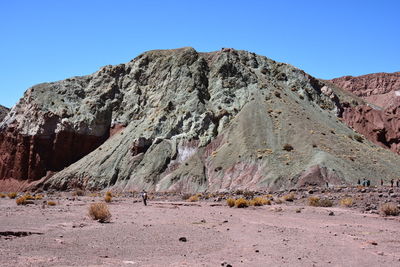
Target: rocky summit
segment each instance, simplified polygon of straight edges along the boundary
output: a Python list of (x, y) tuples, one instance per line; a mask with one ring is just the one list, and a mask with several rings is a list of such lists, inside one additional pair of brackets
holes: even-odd
[(341, 89), (330, 82), (318, 80), (299, 69), (250, 52), (227, 49), (209, 53), (199, 53), (190, 47), (172, 50), (157, 50), (144, 53), (127, 63), (114, 66), (106, 66), (91, 75), (37, 85), (27, 90), (23, 98), (14, 106), (0, 125), (0, 188), (36, 188), (65, 190), (73, 188), (98, 189), (109, 187), (124, 190), (146, 190), (184, 192), (248, 189), (252, 190), (265, 189), (272, 190), (313, 185), (331, 185), (354, 184), (358, 179), (369, 178), (373, 184), (382, 178), (386, 180), (396, 177), (400, 171), (400, 159), (396, 154), (377, 146), (352, 130), (343, 121), (344, 114), (360, 105), (368, 105), (365, 101)]
[(1, 105), (0, 106), (0, 121), (2, 121), (9, 111), (9, 109)]
[(356, 102), (356, 106), (348, 108), (343, 116), (346, 123), (375, 143), (385, 148), (391, 149), (393, 152), (400, 153), (400, 71), (393, 73), (376, 73), (355, 77), (349, 76), (333, 79), (331, 82), (351, 92), (367, 101), (369, 103), (360, 103)]

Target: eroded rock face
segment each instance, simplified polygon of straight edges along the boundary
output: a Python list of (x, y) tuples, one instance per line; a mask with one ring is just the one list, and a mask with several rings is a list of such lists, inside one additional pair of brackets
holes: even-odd
[[(209, 191), (245, 189), (275, 189), (306, 185), (308, 181), (320, 183), (329, 182), (334, 184), (351, 183), (369, 175), (377, 177), (396, 175), (400, 169), (400, 161), (393, 153), (383, 150), (379, 156), (364, 157), (377, 149), (372, 143), (347, 138), (355, 133), (338, 119), (346, 109), (353, 108), (352, 97), (326, 82), (318, 80), (296, 68), (249, 52), (230, 49), (209, 53), (199, 53), (192, 48), (148, 51), (126, 64), (104, 67), (94, 74), (36, 86), (28, 90), (23, 98), (11, 111), (0, 126), (0, 148), (2, 152), (0, 160), (0, 179), (11, 186), (10, 179), (37, 181), (36, 185), (44, 188), (67, 189), (78, 187), (93, 189), (112, 187), (124, 190), (191, 191)], [(288, 143), (294, 150), (284, 150)]]
[(346, 123), (357, 131), (363, 134), (367, 138), (375, 143), (400, 154), (400, 116), (399, 112), (400, 108), (400, 72), (394, 73), (378, 73), (355, 77), (347, 76), (331, 80), (333, 83), (361, 97), (373, 105), (363, 104), (350, 108), (346, 108), (343, 116)]
[(1, 105), (0, 106), (0, 121), (2, 121), (9, 111), (9, 109)]

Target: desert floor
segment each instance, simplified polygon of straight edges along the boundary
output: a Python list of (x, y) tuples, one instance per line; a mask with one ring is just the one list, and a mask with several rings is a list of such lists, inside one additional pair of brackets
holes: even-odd
[[(56, 206), (44, 206), (39, 203), (25, 206), (17, 206), (14, 200), (6, 198), (0, 200), (0, 266), (229, 266), (323, 266), (400, 266), (400, 217), (383, 217), (377, 214), (365, 214), (353, 209), (335, 207), (329, 208), (311, 207), (295, 203), (288, 205), (284, 203), (266, 206), (241, 209), (228, 207), (224, 202), (199, 202), (191, 203), (180, 201), (149, 201), (148, 206), (144, 206), (137, 198), (117, 197), (108, 205), (112, 215), (111, 223), (100, 223), (88, 217), (88, 206), (92, 203), (102, 201), (100, 197), (84, 197), (58, 197)], [(180, 241), (180, 237), (185, 237), (187, 242)]]

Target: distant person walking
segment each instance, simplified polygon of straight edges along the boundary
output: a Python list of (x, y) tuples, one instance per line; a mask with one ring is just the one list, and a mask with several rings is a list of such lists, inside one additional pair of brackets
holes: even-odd
[(360, 179), (358, 179), (357, 184), (360, 185), (361, 185), (361, 183)]
[(400, 180), (399, 178), (396, 182), (396, 186), (399, 187), (400, 187)]
[(381, 186), (383, 186), (383, 179), (381, 179), (380, 182)]
[(144, 189), (141, 193), (141, 196), (143, 200), (144, 205), (147, 206), (147, 196), (148, 198), (147, 193)]
[(394, 185), (394, 179), (391, 179), (391, 187), (395, 186)]

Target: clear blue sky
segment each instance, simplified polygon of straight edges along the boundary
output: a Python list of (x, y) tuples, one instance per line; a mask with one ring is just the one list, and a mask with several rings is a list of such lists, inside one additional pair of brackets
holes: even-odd
[(93, 73), (101, 66), (126, 62), (145, 51), (153, 49), (164, 49), (191, 46), (200, 51), (213, 51), (225, 47), (248, 50), (271, 58), (275, 60), (292, 64), (319, 78), (331, 78), (346, 75), (358, 75), (376, 72), (389, 72), (400, 71), (400, 1), (340, 0), (320, 0), (286, 1), (270, 0), (220, 1), (160, 0), (156, 1), (80, 0), (58, 0), (44, 1), (0, 0), (0, 103), (9, 107), (15, 104), (27, 88), (38, 83), (60, 80), (68, 77)]

